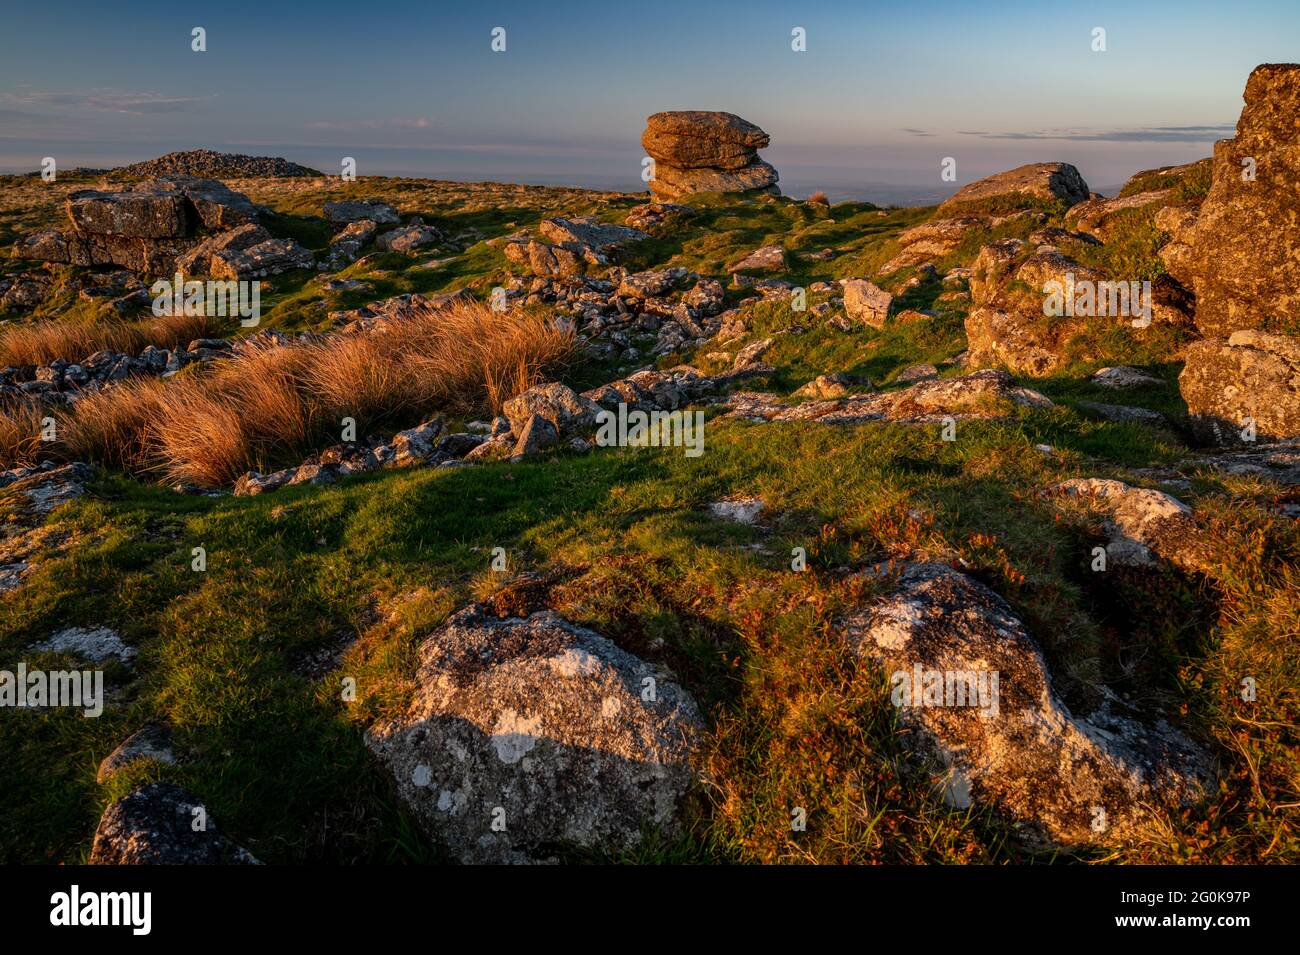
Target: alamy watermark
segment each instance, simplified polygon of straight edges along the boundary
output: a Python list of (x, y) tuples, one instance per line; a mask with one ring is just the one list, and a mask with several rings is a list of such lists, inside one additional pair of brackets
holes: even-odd
[(256, 327), (260, 322), (260, 281), (234, 280), (185, 280), (183, 273), (177, 272), (172, 280), (160, 279), (151, 286), (150, 292), (154, 297), (152, 308), (155, 316), (238, 316), (242, 327)]
[(594, 441), (600, 447), (685, 447), (685, 457), (698, 457), (704, 452), (704, 414), (703, 410), (687, 411), (680, 410), (668, 411), (656, 409), (649, 412), (638, 409), (628, 410), (626, 403), (620, 402), (616, 411), (603, 409), (596, 414), (598, 429)]
[(1110, 316), (1135, 318), (1130, 324), (1136, 328), (1147, 328), (1152, 322), (1151, 281), (1096, 281), (1076, 278), (1073, 272), (1066, 272), (1064, 281), (1053, 279), (1043, 283), (1044, 296), (1043, 313), (1049, 317), (1079, 317)]
[(891, 700), (896, 707), (978, 707), (983, 718), (996, 718), (999, 712), (999, 670), (926, 670), (919, 662), (914, 664), (911, 671), (899, 670), (891, 674)]
[(82, 708), (84, 717), (93, 718), (102, 715), (104, 699), (104, 671), (58, 671), (28, 670), (26, 663), (19, 663), (16, 671), (0, 670), (0, 707), (29, 708), (64, 707)]

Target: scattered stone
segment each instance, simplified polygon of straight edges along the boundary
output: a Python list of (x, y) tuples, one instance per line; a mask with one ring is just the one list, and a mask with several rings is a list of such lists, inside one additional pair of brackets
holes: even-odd
[(94, 477), (94, 469), (89, 465), (80, 462), (63, 465), (47, 462), (37, 467), (14, 469), (0, 473), (0, 490), (7, 496), (21, 496), (26, 509), (33, 517), (45, 517), (58, 507), (87, 494), (86, 484)]
[(70, 627), (57, 632), (29, 648), (34, 652), (68, 653), (94, 663), (101, 663), (114, 659), (125, 664), (136, 655), (135, 649), (126, 645), (115, 631), (103, 626), (90, 628)]
[(336, 271), (354, 262), (360, 253), (361, 248), (375, 236), (379, 225), (373, 220), (363, 218), (351, 222), (332, 239), (324, 259), (318, 264), (319, 268), (331, 271)]
[(437, 243), (443, 239), (443, 235), (438, 229), (419, 223), (413, 223), (382, 234), (375, 241), (376, 247), (383, 252), (411, 253)]
[(294, 240), (287, 239), (271, 239), (241, 250), (225, 249), (212, 255), (209, 268), (212, 277), (230, 280), (249, 280), (278, 274), (295, 269), (305, 269), (314, 267), (314, 255)]
[(744, 368), (756, 364), (759, 358), (769, 350), (774, 343), (774, 338), (765, 338), (753, 342), (747, 345), (739, 351), (733, 363), (733, 367), (737, 369)]
[(1224, 474), (1256, 478), (1288, 487), (1300, 486), (1300, 439), (1289, 439), (1253, 447), (1244, 447), (1237, 451), (1207, 455), (1194, 455), (1184, 460), (1181, 466), (1184, 470), (1202, 467), (1207, 467)]
[(1050, 246), (1054, 249), (1058, 243), (1066, 241), (1078, 242), (1087, 245), (1101, 245), (1100, 240), (1087, 232), (1073, 231), (1056, 227), (1050, 227), (1034, 231), (1027, 237), (1030, 243), (1040, 247), (1040, 250), (1047, 251), (1041, 247)]
[(433, 462), (436, 458), (440, 446), (437, 442), (443, 430), (442, 419), (436, 418), (412, 428), (397, 433), (387, 445), (382, 445), (375, 449), (374, 455), (379, 464), (386, 466), (401, 467), (417, 466)]
[[(977, 365), (999, 365), (1017, 373), (1041, 377), (1052, 373), (1067, 361), (1069, 342), (1086, 331), (1093, 319), (1080, 315), (1045, 316), (1046, 289), (1059, 282), (1059, 288), (1076, 287), (1109, 288), (1106, 275), (1055, 251), (1040, 250), (1022, 259), (1025, 244), (1016, 238), (983, 246), (972, 267), (971, 285), (972, 307), (965, 321), (971, 363)], [(1119, 297), (1118, 284), (1132, 292), (1126, 283), (1117, 283), (1113, 315), (1101, 315), (1117, 324), (1130, 324), (1138, 318), (1137, 304)], [(1156, 303), (1152, 308), (1152, 322), (1178, 321), (1182, 313), (1176, 310), (1162, 311)], [(1112, 311), (1111, 296), (1098, 291), (1099, 306), (1104, 301), (1106, 312)], [(1158, 297), (1153, 287), (1153, 301)]]
[(561, 246), (552, 246), (532, 240), (508, 242), (503, 246), (503, 252), (509, 261), (527, 268), (534, 274), (540, 276), (578, 276), (584, 271), (584, 263), (576, 254)]
[(1104, 531), (1109, 538), (1106, 548), (1108, 560), (1116, 566), (1142, 567), (1154, 565), (1159, 557), (1187, 570), (1196, 572), (1207, 565), (1203, 541), (1193, 519), (1191, 508), (1170, 495), (1151, 489), (1132, 487), (1118, 480), (1089, 478), (1065, 480), (1046, 489), (1048, 494), (1081, 499), (1088, 510), (1105, 514)]
[(713, 516), (723, 520), (749, 525), (756, 524), (767, 507), (761, 498), (753, 497), (742, 497), (714, 502), (709, 505), (710, 512)]
[(895, 382), (912, 383), (934, 379), (938, 377), (938, 369), (933, 364), (916, 364), (905, 368), (894, 378)]
[(782, 246), (774, 244), (762, 247), (750, 253), (735, 264), (729, 267), (729, 271), (736, 272), (763, 272), (784, 271), (786, 267), (784, 250)]
[(879, 329), (883, 327), (888, 317), (893, 298), (890, 294), (866, 279), (854, 278), (843, 282), (845, 311), (850, 319), (873, 328)]
[(629, 246), (651, 237), (646, 233), (634, 228), (603, 223), (591, 216), (586, 217), (564, 218), (559, 217), (542, 220), (539, 230), (544, 238), (581, 256), (589, 249), (598, 256), (615, 258)]
[(933, 219), (902, 231), (897, 238), (901, 251), (881, 268), (881, 273), (886, 275), (905, 267), (932, 261), (948, 255), (957, 249), (971, 231), (990, 227), (991, 216), (960, 215), (951, 217)]
[(555, 428), (558, 434), (567, 436), (578, 430), (594, 425), (599, 406), (587, 396), (580, 395), (561, 383), (554, 382), (533, 387), (505, 402), (501, 412), (510, 421), (512, 433), (522, 434), (525, 426), (532, 417), (537, 416), (549, 421)]
[(1106, 420), (1119, 423), (1138, 423), (1161, 427), (1168, 425), (1168, 420), (1162, 413), (1140, 407), (1110, 404), (1081, 400), (1076, 403), (1078, 407), (1098, 415)]
[(617, 289), (617, 294), (628, 298), (646, 300), (662, 296), (673, 290), (687, 280), (691, 274), (684, 268), (669, 268), (668, 269), (630, 273), (624, 276)]
[(272, 240), (270, 233), (263, 227), (254, 223), (247, 223), (235, 228), (218, 233), (203, 241), (176, 259), (176, 269), (187, 275), (212, 275), (213, 257), (223, 253), (238, 253)]
[(150, 724), (133, 733), (100, 762), (95, 780), (102, 785), (112, 776), (132, 763), (141, 760), (151, 760), (170, 765), (177, 763), (172, 746), (171, 731), (164, 725)]
[(1140, 208), (1167, 200), (1173, 195), (1173, 189), (1159, 189), (1111, 199), (1088, 199), (1073, 206), (1067, 211), (1065, 220), (1076, 228), (1103, 241), (1108, 241), (1112, 236), (1116, 213), (1127, 210)]
[(321, 283), (321, 289), (328, 293), (363, 292), (372, 293), (375, 289), (370, 283), (357, 279), (346, 278), (342, 279), (331, 279)]
[(688, 206), (669, 203), (652, 202), (632, 208), (624, 219), (627, 226), (655, 235), (664, 235), (676, 229), (695, 214), (695, 210)]
[(1094, 373), (1091, 379), (1092, 383), (1110, 389), (1124, 389), (1138, 387), (1158, 387), (1164, 385), (1164, 380), (1140, 369), (1129, 366), (1116, 366), (1103, 368)]
[(553, 422), (534, 413), (526, 420), (520, 430), (519, 437), (513, 452), (514, 456), (519, 457), (531, 455), (556, 444), (560, 438), (559, 430)]
[(819, 399), (834, 399), (847, 396), (851, 388), (863, 385), (864, 381), (842, 373), (820, 375), (793, 393), (795, 397), (803, 397)]
[(772, 394), (745, 392), (732, 395), (722, 402), (732, 409), (728, 416), (759, 422), (786, 421), (814, 421), (827, 424), (855, 424), (876, 421), (890, 421), (915, 424), (942, 422), (948, 416), (955, 420), (999, 418), (1010, 414), (1015, 407), (1044, 408), (1053, 406), (1051, 400), (1033, 390), (1017, 386), (1005, 372), (989, 370), (964, 376), (920, 382), (907, 388), (830, 400), (805, 402), (799, 405), (788, 405)]
[[(260, 864), (248, 851), (230, 841), (220, 831), (216, 821), (194, 794), (174, 784), (159, 781), (138, 789), (107, 807), (99, 823), (88, 862), (92, 865), (195, 865)], [(193, 824), (199, 815), (203, 815), (205, 826), (197, 832)]]

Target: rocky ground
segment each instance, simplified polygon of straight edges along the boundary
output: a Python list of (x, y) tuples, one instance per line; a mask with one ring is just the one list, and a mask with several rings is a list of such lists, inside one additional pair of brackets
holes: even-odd
[[(1114, 198), (1096, 195), (1068, 163), (1038, 163), (968, 185), (938, 208), (897, 209), (781, 197), (763, 130), (729, 113), (655, 113), (642, 140), (657, 169), (652, 195), (367, 177), (348, 183), (279, 161), (187, 152), (102, 176), (8, 177), (1, 192), (0, 349), (22, 359), (0, 369), (0, 669), (102, 667), (108, 696), (102, 717), (51, 709), (5, 711), (0, 745), (15, 774), (0, 808), (0, 859), (35, 862), (735, 861), (740, 862), (1295, 862), (1300, 856), (1297, 706), (1300, 701), (1300, 315), (1291, 280), (1300, 249), (1293, 190), (1300, 67), (1263, 66), (1251, 76), (1238, 134), (1202, 163), (1137, 173)], [(546, 317), (573, 345), (569, 359), (528, 381), (375, 413), (345, 442), (305, 426), (295, 441), (267, 443), (252, 467), (204, 483), (177, 479), (139, 449), (35, 437), (47, 418), (60, 428), (124, 395), (235, 380), (270, 351), (346, 349), (472, 302)], [(177, 268), (202, 277), (263, 282), (259, 327), (223, 317), (199, 334), (150, 323), (149, 284)], [(601, 446), (598, 415), (618, 409), (701, 412), (702, 450)], [(894, 672), (997, 671), (997, 708), (895, 706)], [(1050, 283), (1151, 281), (1150, 322), (1109, 314), (1043, 314)], [(199, 836), (182, 823), (199, 808), (213, 823)], [(1256, 159), (1257, 180), (1240, 180), (1242, 155)]]

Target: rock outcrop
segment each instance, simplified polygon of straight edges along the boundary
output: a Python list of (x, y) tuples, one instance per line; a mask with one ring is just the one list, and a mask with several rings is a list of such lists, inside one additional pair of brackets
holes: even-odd
[(1068, 163), (1051, 162), (1029, 164), (970, 183), (960, 189), (940, 205), (939, 212), (954, 210), (964, 203), (1007, 197), (1021, 197), (1044, 200), (1064, 200), (1072, 205), (1090, 198), (1089, 188), (1076, 167)]
[(13, 249), (13, 257), (80, 266), (118, 265), (143, 275), (170, 275), (181, 261), (189, 268), (221, 278), (238, 279), (253, 278), (311, 265), (313, 256), (291, 239), (273, 239), (257, 222), (259, 210), (248, 198), (217, 181), (186, 176), (174, 176), (127, 185), (122, 191), (83, 190), (71, 194), (65, 208), (71, 227), (65, 230), (48, 229), (20, 236)]
[(796, 405), (786, 404), (775, 394), (744, 392), (730, 396), (724, 403), (732, 409), (729, 416), (760, 422), (811, 421), (826, 424), (855, 424), (876, 421), (888, 421), (913, 424), (939, 423), (949, 416), (955, 420), (1004, 417), (1017, 407), (1046, 408), (1053, 406), (1049, 398), (1035, 391), (1015, 385), (1008, 373), (998, 370), (987, 370), (964, 376), (919, 382), (906, 388), (826, 400), (809, 401)]
[(1122, 197), (1090, 199), (1079, 203), (1069, 209), (1066, 215), (1066, 224), (1106, 242), (1112, 237), (1117, 214), (1127, 210), (1138, 209), (1168, 200), (1173, 194), (1173, 189), (1158, 189)]
[(1179, 388), (1188, 408), (1192, 429), (1198, 439), (1207, 444), (1230, 445), (1300, 436), (1300, 339), (1252, 330), (1234, 331), (1227, 339), (1215, 338), (1192, 343), (1186, 350), (1184, 367), (1179, 377)]
[(1185, 325), (1187, 320), (1185, 296), (1174, 283), (1155, 281), (1148, 289), (1138, 282), (1118, 281), (1051, 248), (1040, 248), (1030, 254), (1023, 240), (1009, 239), (983, 246), (972, 265), (970, 280), (971, 309), (965, 321), (971, 365), (998, 365), (1018, 373), (1039, 376), (1051, 373), (1071, 359), (1070, 343), (1088, 331), (1093, 322), (1111, 323), (1139, 330), (1150, 325)]
[(942, 564), (915, 564), (904, 568), (895, 591), (878, 603), (847, 615), (840, 626), (852, 648), (885, 669), (909, 744), (946, 768), (942, 791), (951, 805), (990, 804), (1020, 827), (1027, 842), (1033, 846), (1106, 844), (1122, 840), (1146, 818), (1149, 805), (1176, 808), (1194, 803), (1206, 793), (1211, 776), (1207, 754), (1164, 723), (1148, 726), (1102, 709), (1084, 718), (1073, 716), (1054, 691), (1041, 649), (1022, 621), (1000, 597), (980, 583)]
[(648, 185), (656, 197), (671, 199), (695, 193), (763, 191), (777, 195), (778, 174), (772, 166), (757, 158), (757, 150), (767, 146), (771, 139), (762, 129), (730, 113), (707, 111), (670, 111), (650, 115), (642, 140), (643, 146), (655, 162), (654, 177)]
[(405, 718), (377, 723), (367, 734), (367, 743), (393, 776), (399, 795), (421, 827), (462, 863), (549, 862), (562, 847), (614, 853), (634, 848), (649, 830), (671, 837), (682, 830), (686, 800), (695, 786), (694, 749), (703, 724), (694, 700), (667, 673), (620, 649), (606, 638), (548, 611), (502, 620), (476, 605), (457, 613), (420, 645), (416, 695)]
[(1176, 230), (1161, 254), (1171, 275), (1196, 292), (1196, 325), (1204, 334), (1223, 337), (1240, 328), (1275, 331), (1300, 318), (1300, 288), (1295, 280), (1300, 271), (1300, 194), (1294, 186), (1300, 176), (1300, 64), (1265, 64), (1254, 69), (1247, 83), (1236, 137), (1215, 143), (1212, 186), (1196, 215), (1184, 214), (1179, 221), (1161, 220)]

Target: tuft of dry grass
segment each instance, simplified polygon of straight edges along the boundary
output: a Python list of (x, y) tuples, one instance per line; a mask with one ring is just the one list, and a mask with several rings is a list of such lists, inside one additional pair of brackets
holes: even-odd
[(314, 347), (303, 373), (304, 384), (316, 399), (322, 419), (339, 425), (345, 416), (355, 419), (359, 433), (386, 417), (398, 415), (415, 405), (421, 404), (416, 383), (402, 355), (399, 342), (391, 335), (354, 335)]
[(419, 312), (362, 335), (333, 337), (322, 342), (266, 346), (197, 373), (180, 375), (171, 381), (133, 381), (81, 399), (65, 416), (61, 427), (66, 449), (78, 457), (102, 461), (136, 472), (160, 470), (173, 479), (205, 486), (225, 485), (249, 470), (268, 470), (294, 463), (310, 451), (338, 440), (343, 417), (355, 418), (360, 435), (374, 425), (408, 420), (440, 409), (466, 411), (488, 405), (496, 412), (507, 399), (539, 381), (547, 369), (566, 361), (573, 349), (572, 331), (558, 327), (540, 313), (499, 314), (478, 303), (459, 303), (446, 309)]
[(50, 442), (41, 441), (42, 421), (46, 414), (36, 403), (26, 401), (0, 403), (0, 469), (32, 466), (54, 455), (54, 449)]
[(130, 471), (142, 471), (150, 465), (151, 448), (147, 439), (148, 427), (157, 419), (165, 382), (152, 378), (136, 378), (81, 398), (72, 409), (58, 413), (58, 431), (62, 445), (69, 457), (76, 460), (86, 460), (118, 467)]
[(0, 366), (46, 365), (58, 358), (74, 362), (81, 361), (98, 351), (106, 349), (136, 354), (150, 344), (162, 348), (183, 347), (196, 338), (206, 337), (212, 325), (208, 316), (180, 314), (155, 317), (137, 321), (77, 319), (44, 320), (24, 325), (13, 325), (0, 332)]
[(818, 190), (808, 196), (806, 201), (810, 204), (815, 204), (829, 207), (830, 203), (828, 198), (824, 191)]
[(479, 303), (457, 303), (444, 310), (423, 313), (389, 331), (413, 367), (423, 399), (437, 406), (468, 411), (485, 397), (494, 413), (498, 413), (506, 400), (540, 381), (545, 371), (567, 361), (573, 350), (573, 331), (558, 326), (547, 317), (525, 311), (498, 313)]

